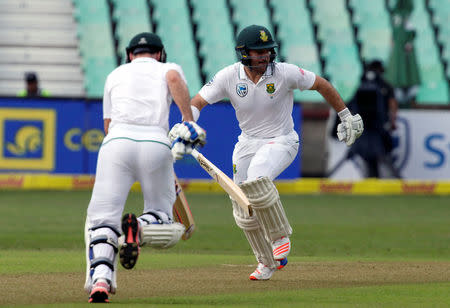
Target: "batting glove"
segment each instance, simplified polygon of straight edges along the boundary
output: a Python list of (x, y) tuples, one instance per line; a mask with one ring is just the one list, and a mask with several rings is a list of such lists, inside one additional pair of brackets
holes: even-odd
[(185, 141), (180, 138), (177, 138), (173, 144), (171, 149), (173, 158), (176, 160), (179, 160), (183, 158), (185, 154), (190, 154), (192, 153), (193, 145), (192, 143), (189, 143)]
[(337, 135), (339, 141), (343, 141), (348, 145), (346, 146), (351, 146), (355, 141), (359, 137), (360, 137), (363, 132), (364, 128), (363, 122), (361, 116), (358, 114), (352, 116), (350, 112), (347, 108), (342, 111), (338, 113), (341, 120), (341, 122), (337, 127)]
[(173, 143), (178, 137), (190, 143), (201, 144), (205, 144), (206, 140), (206, 131), (203, 129), (196, 123), (192, 121), (187, 123), (186, 121), (181, 123), (175, 124), (172, 128), (169, 133), (169, 137)]

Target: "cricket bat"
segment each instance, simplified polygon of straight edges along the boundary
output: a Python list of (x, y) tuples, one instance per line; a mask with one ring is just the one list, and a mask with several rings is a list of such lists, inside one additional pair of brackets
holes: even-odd
[(250, 203), (245, 195), (238, 185), (234, 183), (232, 179), (231, 179), (224, 173), (195, 149), (193, 149), (191, 154), (197, 161), (202, 168), (223, 188), (237, 203), (249, 216), (253, 216), (253, 212)]
[(182, 237), (183, 240), (186, 240), (190, 238), (195, 230), (195, 222), (188, 203), (183, 191), (180, 183), (178, 179), (175, 174), (175, 182), (176, 198), (175, 202), (173, 206), (173, 216), (175, 221), (181, 223), (185, 226), (185, 232)]

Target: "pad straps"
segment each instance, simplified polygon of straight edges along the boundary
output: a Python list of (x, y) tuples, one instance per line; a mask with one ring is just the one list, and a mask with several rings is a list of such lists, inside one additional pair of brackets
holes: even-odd
[(110, 259), (106, 258), (101, 257), (93, 259), (91, 261), (90, 269), (93, 270), (98, 266), (103, 264), (104, 265), (108, 266), (111, 270), (112, 271), (114, 271), (114, 266), (113, 262)]
[(107, 228), (113, 231), (117, 236), (118, 237), (122, 236), (121, 235), (121, 231), (120, 233), (115, 227), (108, 224), (99, 224), (101, 225), (97, 225), (90, 228), (89, 230), (93, 230), (92, 231), (102, 228)]
[(101, 235), (96, 237), (91, 240), (90, 245), (91, 249), (94, 245), (101, 243), (109, 244), (113, 249), (115, 254), (116, 253), (118, 252), (118, 246), (116, 242), (112, 239), (105, 235)]

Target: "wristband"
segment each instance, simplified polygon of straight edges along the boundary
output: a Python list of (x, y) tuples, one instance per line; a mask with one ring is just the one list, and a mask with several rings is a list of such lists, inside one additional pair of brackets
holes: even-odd
[(342, 123), (344, 120), (344, 119), (350, 116), (351, 116), (351, 114), (348, 108), (343, 109), (342, 111), (338, 112), (338, 115)]
[(192, 115), (193, 113), (193, 118), (194, 122), (197, 122), (200, 116), (200, 110), (196, 107), (192, 105), (191, 104)]

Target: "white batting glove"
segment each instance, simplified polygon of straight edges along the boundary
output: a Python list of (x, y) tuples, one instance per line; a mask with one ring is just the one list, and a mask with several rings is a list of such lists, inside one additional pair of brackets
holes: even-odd
[(181, 139), (176, 139), (178, 140), (173, 143), (171, 151), (172, 151), (172, 155), (175, 160), (179, 160), (183, 158), (185, 154), (191, 154), (192, 152), (193, 147), (191, 143), (187, 143)]
[(168, 136), (171, 142), (173, 143), (179, 137), (178, 135), (178, 131), (182, 125), (182, 123), (176, 123), (169, 132)]
[(346, 146), (351, 146), (359, 136), (363, 133), (364, 127), (362, 119), (359, 114), (351, 115), (350, 111), (347, 108), (342, 111), (338, 113), (341, 120), (341, 123), (337, 127), (337, 135), (339, 141), (343, 141), (348, 145)]
[(169, 133), (169, 137), (173, 143), (178, 137), (190, 143), (197, 143), (204, 144), (206, 141), (206, 131), (203, 129), (196, 123), (192, 121), (187, 123), (186, 121), (181, 123), (175, 124), (172, 128)]

